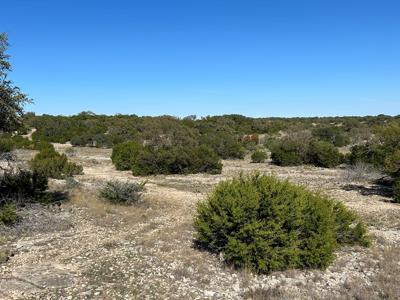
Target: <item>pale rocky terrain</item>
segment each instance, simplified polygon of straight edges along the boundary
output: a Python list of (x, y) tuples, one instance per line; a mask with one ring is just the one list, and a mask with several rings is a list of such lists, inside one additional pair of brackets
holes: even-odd
[[(400, 286), (397, 279), (400, 274), (400, 205), (391, 203), (388, 191), (369, 182), (349, 181), (343, 169), (325, 169), (306, 166), (298, 167), (277, 167), (269, 163), (253, 164), (247, 160), (225, 161), (222, 175), (204, 175), (134, 177), (128, 172), (115, 171), (110, 159), (111, 149), (73, 148), (69, 145), (55, 145), (60, 152), (66, 152), (71, 160), (84, 165), (84, 175), (76, 176), (79, 187), (61, 180), (51, 180), (51, 189), (69, 192), (69, 200), (49, 207), (34, 205), (21, 209), (22, 221), (13, 227), (0, 229), (0, 250), (8, 254), (0, 265), (0, 299), (289, 299), (400, 299)], [(326, 270), (292, 270), (257, 276), (244, 271), (233, 270), (217, 257), (194, 248), (192, 222), (197, 202), (204, 200), (215, 184), (242, 172), (246, 173), (256, 171), (272, 174), (330, 195), (357, 212), (368, 225), (373, 241), (371, 248), (352, 247), (339, 250), (335, 262)], [(98, 189), (105, 181), (112, 180), (147, 181), (143, 202), (133, 206), (112, 206), (97, 197)], [(17, 156), (26, 162), (35, 152), (19, 150)]]

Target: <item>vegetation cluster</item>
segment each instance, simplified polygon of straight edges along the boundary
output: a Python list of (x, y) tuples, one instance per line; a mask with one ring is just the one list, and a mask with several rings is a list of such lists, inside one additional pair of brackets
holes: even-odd
[(145, 188), (146, 182), (137, 183), (133, 182), (109, 181), (100, 189), (100, 197), (107, 200), (111, 203), (116, 204), (120, 204), (131, 205), (139, 202), (142, 198), (142, 194)]
[(144, 146), (134, 142), (126, 142), (116, 145), (113, 149), (112, 156), (112, 160), (118, 170), (131, 170), (134, 176), (140, 176), (158, 174), (177, 174), (200, 173), (209, 173), (213, 174), (220, 173), (222, 169), (222, 165), (219, 158), (211, 148), (205, 145), (201, 146), (163, 146), (159, 147), (151, 146)]
[(196, 230), (196, 243), (198, 247), (222, 254), (226, 261), (236, 267), (250, 270), (259, 273), (265, 273), (293, 268), (326, 268), (334, 258), (334, 251), (339, 247), (345, 245), (356, 245), (368, 246), (370, 242), (365, 226), (354, 213), (345, 208), (343, 204), (336, 202), (325, 196), (313, 193), (302, 187), (291, 184), (286, 181), (282, 182), (274, 177), (255, 175), (243, 176), (227, 181), (219, 183), (208, 199), (198, 205), (194, 226)]

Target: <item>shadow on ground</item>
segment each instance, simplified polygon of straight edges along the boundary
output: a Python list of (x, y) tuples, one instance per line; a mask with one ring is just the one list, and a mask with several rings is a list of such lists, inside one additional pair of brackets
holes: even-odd
[(391, 197), (393, 196), (393, 192), (391, 187), (386, 185), (379, 184), (375, 184), (371, 186), (367, 186), (356, 184), (350, 184), (343, 186), (343, 189), (347, 191), (356, 191), (360, 193), (361, 195), (366, 196), (376, 195), (384, 197)]

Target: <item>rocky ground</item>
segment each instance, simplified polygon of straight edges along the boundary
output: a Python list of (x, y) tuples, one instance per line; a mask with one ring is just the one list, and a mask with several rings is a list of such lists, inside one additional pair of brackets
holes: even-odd
[[(217, 175), (158, 176), (142, 178), (134, 177), (128, 172), (116, 171), (110, 161), (111, 150), (87, 148), (75, 148), (71, 150), (69, 145), (55, 145), (59, 151), (67, 153), (70, 159), (83, 165), (85, 174), (75, 177), (79, 184), (62, 181), (51, 181), (52, 189), (68, 191), (70, 200), (50, 207), (35, 205), (20, 210), (23, 220), (12, 228), (0, 228), (0, 298), (5, 299), (289, 299), (400, 299), (400, 288), (397, 282), (400, 271), (400, 205), (391, 203), (386, 190), (369, 182), (350, 181), (345, 170), (308, 167), (277, 167), (269, 163), (253, 164), (248, 161), (224, 161), (223, 174)], [(276, 272), (267, 276), (255, 276), (244, 271), (232, 270), (217, 257), (193, 248), (192, 240), (193, 236), (192, 221), (197, 202), (202, 200), (218, 181), (243, 173), (251, 172), (256, 170), (305, 185), (313, 189), (329, 194), (359, 213), (369, 227), (373, 240), (372, 248), (345, 248), (338, 251), (336, 261), (325, 271), (316, 270)], [(148, 180), (143, 202), (132, 207), (110, 205), (98, 198), (98, 189), (105, 181), (111, 179), (139, 181)], [(23, 161), (31, 158), (34, 152), (18, 151), (18, 155)]]

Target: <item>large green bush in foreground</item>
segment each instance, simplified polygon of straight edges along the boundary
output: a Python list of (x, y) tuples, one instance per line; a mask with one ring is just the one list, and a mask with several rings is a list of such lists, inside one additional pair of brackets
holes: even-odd
[(246, 268), (258, 273), (264, 273), (291, 268), (326, 268), (334, 258), (334, 250), (345, 244), (351, 244), (369, 245), (369, 239), (364, 225), (358, 220), (356, 216), (342, 205), (324, 196), (310, 192), (306, 188), (292, 184), (286, 181), (282, 182), (275, 178), (256, 174), (248, 177), (242, 176), (238, 178), (220, 183), (206, 201), (199, 203), (194, 223), (196, 231), (195, 240), (197, 246), (215, 253), (222, 253), (226, 261), (238, 268)]

